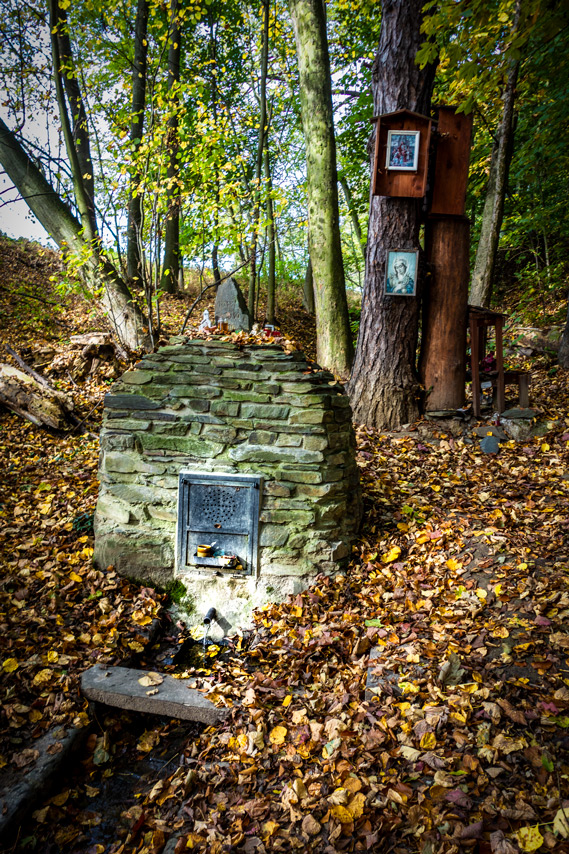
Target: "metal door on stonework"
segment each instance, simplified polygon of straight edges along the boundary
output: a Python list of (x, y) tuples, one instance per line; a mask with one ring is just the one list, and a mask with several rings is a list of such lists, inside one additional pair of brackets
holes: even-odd
[[(179, 478), (178, 519), (178, 565), (179, 569), (190, 568), (209, 569), (213, 571), (250, 574), (256, 570), (257, 562), (259, 515), (262, 477), (254, 475), (236, 475), (215, 473), (181, 472)], [(223, 557), (235, 554), (242, 569), (225, 566)], [(199, 545), (211, 545), (216, 555), (198, 556)]]

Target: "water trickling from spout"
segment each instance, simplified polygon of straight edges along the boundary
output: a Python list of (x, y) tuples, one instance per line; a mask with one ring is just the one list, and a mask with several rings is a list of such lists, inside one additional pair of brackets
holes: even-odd
[(210, 629), (210, 624), (209, 622), (205, 624), (205, 630), (203, 640), (203, 652), (204, 656), (205, 656), (207, 645), (207, 640)]

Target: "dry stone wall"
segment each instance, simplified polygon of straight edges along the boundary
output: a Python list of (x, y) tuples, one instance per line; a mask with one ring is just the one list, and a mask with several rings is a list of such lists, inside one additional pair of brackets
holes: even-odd
[[(144, 357), (135, 369), (124, 374), (106, 397), (101, 441), (100, 490), (96, 513), (95, 558), (99, 565), (114, 565), (121, 573), (165, 586), (177, 574), (188, 591), (188, 601), (195, 609), (196, 621), (212, 605), (216, 607), (226, 630), (246, 620), (253, 607), (301, 590), (320, 572), (333, 573), (346, 564), (361, 515), (359, 483), (354, 451), (355, 443), (348, 398), (329, 372), (312, 370), (301, 352), (287, 354), (277, 345), (239, 346), (230, 342), (193, 340), (169, 345)], [(258, 568), (248, 578), (175, 567), (178, 477), (183, 470), (256, 474), (264, 477), (260, 511)]]

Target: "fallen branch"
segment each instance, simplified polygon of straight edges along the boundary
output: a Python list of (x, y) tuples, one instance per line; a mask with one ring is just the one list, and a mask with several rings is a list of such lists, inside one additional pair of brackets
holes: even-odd
[(22, 370), (7, 364), (0, 364), (0, 403), (21, 417), (36, 425), (63, 431), (72, 426), (78, 429), (82, 424), (73, 412), (73, 403), (69, 397), (49, 384), (48, 380), (28, 365), (24, 361), (7, 343), (6, 349)]

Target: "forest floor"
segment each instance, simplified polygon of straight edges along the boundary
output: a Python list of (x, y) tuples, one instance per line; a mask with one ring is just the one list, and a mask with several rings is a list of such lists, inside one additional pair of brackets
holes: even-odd
[[(208, 728), (100, 709), (92, 719), (78, 689), (80, 673), (97, 661), (116, 663), (138, 656), (140, 666), (158, 667), (146, 628), (159, 616), (167, 634), (174, 638), (165, 595), (92, 566), (93, 541), (89, 523), (97, 495), (98, 428), (103, 393), (125, 365), (102, 361), (92, 375), (81, 376), (78, 352), (69, 345), (69, 335), (103, 328), (102, 320), (81, 296), (63, 300), (55, 288), (61, 275), (57, 255), (0, 241), (0, 337), (72, 397), (87, 432), (54, 436), (5, 411), (0, 411), (0, 632), (1, 774), (21, 777), (36, 763), (38, 738), (71, 725), (88, 728), (82, 753), (50, 798), (40, 804), (2, 851), (107, 854), (160, 854), (167, 844), (175, 852), (365, 851), (438, 854), (569, 850), (569, 466), (569, 376), (543, 359), (533, 360), (530, 404), (550, 430), (542, 437), (502, 443), (499, 455), (483, 455), (477, 438), (418, 423), (404, 432), (379, 434), (358, 428), (358, 456), (365, 498), (364, 522), (348, 575), (318, 579), (305, 593), (256, 613), (254, 631), (245, 635), (229, 657), (221, 656), (187, 676), (215, 702), (232, 710), (226, 724)], [(281, 311), (282, 329), (313, 354), (313, 323), (291, 302)], [(177, 333), (190, 298), (166, 299), (162, 312), (169, 333)], [(370, 648), (375, 648), (373, 688), (365, 697)]]

